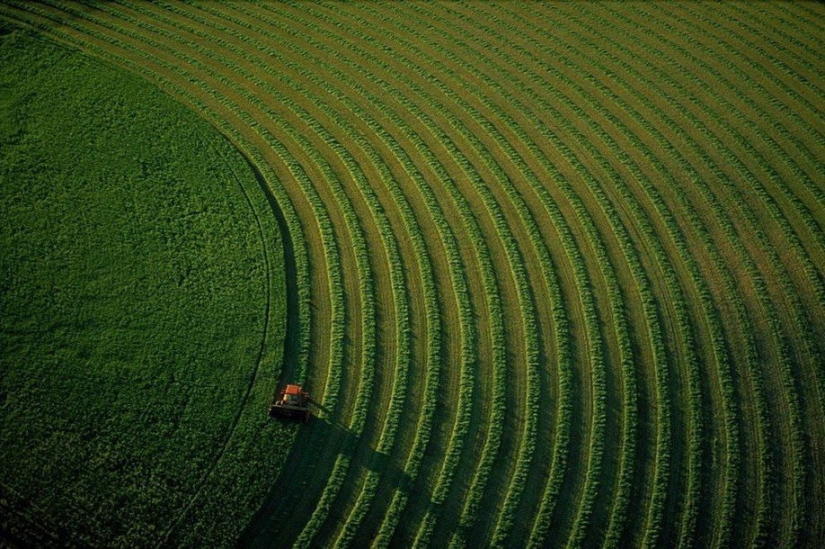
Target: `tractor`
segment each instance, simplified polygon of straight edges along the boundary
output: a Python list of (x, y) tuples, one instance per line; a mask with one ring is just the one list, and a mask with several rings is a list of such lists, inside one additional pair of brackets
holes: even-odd
[(291, 418), (298, 419), (308, 423), (311, 416), (309, 405), (311, 401), (310, 394), (304, 391), (300, 385), (292, 384), (287, 384), (281, 391), (277, 400), (270, 406), (269, 413), (270, 417)]

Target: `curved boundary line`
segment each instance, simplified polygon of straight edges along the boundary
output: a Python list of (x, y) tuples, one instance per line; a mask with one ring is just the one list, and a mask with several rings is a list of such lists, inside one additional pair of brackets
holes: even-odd
[[(259, 235), (266, 274), (266, 297), (264, 310), (263, 333), (260, 346), (253, 370), (237, 411), (230, 425), (228, 433), (213, 463), (204, 474), (195, 492), (184, 506), (177, 518), (173, 519), (169, 526), (156, 543), (155, 548), (167, 545), (172, 534), (184, 519), (205, 490), (207, 484), (223, 458), (235, 433), (241, 417), (246, 409), (248, 401), (259, 375), (261, 366), (265, 353), (270, 320), (272, 286), (271, 267), (267, 250), (267, 242), (260, 216), (256, 210), (248, 192), (234, 169), (214, 143), (204, 138), (203, 134), (199, 134), (200, 139), (208, 144), (229, 170), (242, 192), (252, 213), (259, 231)], [(234, 148), (240, 153), (246, 162), (250, 164), (249, 160), (219, 129), (213, 127)], [(257, 170), (253, 170), (253, 174), (259, 183)]]

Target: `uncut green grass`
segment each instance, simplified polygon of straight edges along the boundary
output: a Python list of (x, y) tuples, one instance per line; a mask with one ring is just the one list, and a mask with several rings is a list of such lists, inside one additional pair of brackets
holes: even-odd
[(297, 427), (268, 421), (266, 414), (282, 364), (286, 301), (281, 237), (265, 196), (241, 155), (208, 124), (139, 78), (0, 24), (0, 409), (0, 541), (32, 546), (87, 545), (113, 547), (231, 545), (276, 479)]

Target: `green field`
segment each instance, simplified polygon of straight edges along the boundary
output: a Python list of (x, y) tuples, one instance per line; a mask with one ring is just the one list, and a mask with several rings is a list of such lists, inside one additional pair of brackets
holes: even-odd
[(0, 410), (0, 523), (5, 535), (23, 545), (76, 543), (105, 547), (149, 545), (161, 538), (171, 542), (199, 537), (229, 544), (254, 513), (248, 499), (260, 499), (273, 481), (286, 451), (277, 447), (280, 434), (291, 440), (293, 429), (266, 422), (265, 413), (280, 369), (285, 325), (285, 294), (283, 256), (277, 224), (250, 167), (225, 138), (191, 112), (136, 76), (7, 27), (0, 37), (0, 203), (3, 213), (0, 223)]
[[(27, 326), (48, 326), (66, 340), (58, 352), (39, 341), (24, 350), (2, 343), (3, 420), (0, 444), (3, 497), (2, 534), (21, 545), (309, 547), (825, 547), (825, 49), (825, 4), (809, 2), (333, 3), (5, 2), (0, 3), (4, 66), (8, 89), (39, 90), (38, 78), (12, 75), (35, 65), (29, 56), (107, 67), (118, 83), (166, 101), (171, 114), (147, 116), (147, 122), (176, 126), (191, 116), (207, 148), (180, 146), (214, 182), (185, 200), (157, 183), (184, 178), (185, 168), (162, 160), (144, 197), (114, 199), (122, 184), (92, 198), (77, 188), (90, 170), (37, 144), (25, 150), (14, 95), (3, 91), (4, 140), (4, 173), (18, 173), (17, 162), (55, 167), (40, 181), (64, 180), (69, 197), (35, 207), (34, 183), (3, 184), (4, 208), (19, 216), (3, 222), (3, 260), (22, 272), (27, 246), (41, 246), (131, 277), (169, 278), (168, 295), (150, 291), (123, 314), (122, 293), (100, 303), (82, 297), (100, 293), (79, 262), (64, 294), (84, 307), (68, 309), (48, 291), (60, 263), (46, 261), (23, 287), (3, 281), (2, 338), (31, 342)], [(93, 144), (114, 155), (139, 145), (99, 135), (105, 123), (130, 126), (124, 110), (97, 108), (86, 78), (58, 80), (82, 105), (53, 123), (89, 125), (66, 145)], [(66, 431), (37, 412), (49, 391), (76, 395), (63, 414), (88, 421), (90, 441), (75, 433), (72, 453), (51, 460), (23, 452), (23, 429), (34, 429), (49, 444), (59, 444)], [(303, 427), (266, 421), (265, 409), (277, 382), (303, 382), (317, 402), (314, 421)], [(122, 470), (105, 477), (93, 460), (121, 454), (117, 444), (129, 444), (169, 482), (151, 495), (140, 492)], [(194, 414), (174, 432), (201, 460), (184, 460), (149, 416), (134, 424), (133, 402), (159, 393), (170, 414)], [(192, 243), (177, 261), (152, 261), (141, 272), (115, 244), (137, 240), (134, 230), (168, 238), (147, 246), (157, 255), (178, 238)], [(119, 360), (131, 362), (95, 386), (48, 368), (48, 363), (88, 373)], [(164, 388), (174, 367), (191, 374), (189, 389), (201, 399), (181, 403)], [(107, 243), (86, 242), (83, 213), (93, 211)], [(93, 329), (112, 336), (111, 347), (80, 348)], [(206, 310), (199, 295), (178, 291), (182, 271), (210, 299)], [(119, 523), (121, 498), (134, 498), (142, 514)], [(207, 199), (218, 201), (190, 227), (184, 214)], [(156, 341), (174, 335), (182, 357), (170, 360)], [(113, 204), (141, 204), (143, 217), (106, 211)], [(114, 387), (122, 405), (116, 408), (98, 387)], [(150, 313), (189, 330), (163, 329)], [(103, 414), (118, 426), (116, 436), (93, 414)], [(15, 358), (23, 352), (44, 355), (40, 362)], [(185, 130), (174, 142), (190, 143), (196, 132)], [(123, 343), (125, 330), (146, 346)], [(85, 503), (69, 512), (62, 497)], [(29, 415), (6, 420), (6, 409)]]

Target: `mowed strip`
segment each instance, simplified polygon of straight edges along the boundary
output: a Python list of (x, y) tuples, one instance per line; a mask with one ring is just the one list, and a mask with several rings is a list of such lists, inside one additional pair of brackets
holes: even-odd
[[(523, 178), (524, 174), (509, 176), (503, 166), (509, 166), (513, 159), (498, 151), (504, 144), (499, 140), (489, 139), (486, 145), (476, 140), (475, 148), (499, 159), (494, 163), (491, 158), (483, 160), (498, 182), (499, 202), (508, 209), (512, 225), (520, 234), (526, 272), (532, 275), (534, 281), (531, 286), (541, 296), (535, 301), (543, 306), (550, 302), (542, 293), (541, 276), (532, 269), (543, 266), (534, 254), (545, 245), (532, 238), (530, 227), (532, 217), (512, 184)], [(496, 491), (485, 489), (487, 501), (472, 502), (472, 493), (464, 509), (462, 520), (469, 520), (492, 529), (496, 533), (472, 526), (473, 544), (488, 537), (507, 537), (509, 517), (517, 501), (522, 499), (520, 493), (523, 488), (523, 478), (519, 478), (513, 485), (506, 479), (514, 473), (497, 466), (493, 480), (497, 485)], [(495, 128), (491, 127), (478, 111), (463, 99), (462, 78), (457, 78), (454, 84), (452, 77), (444, 82), (456, 86), (449, 89), (441, 88), (444, 95), (453, 98), (457, 115), (464, 119), (467, 126), (475, 128), (479, 136), (496, 136)], [(419, 60), (441, 72), (452, 75), (454, 68), (444, 68), (442, 59), (450, 57), (440, 49), (438, 38), (418, 36), (411, 27), (401, 26), (404, 35), (414, 37), (419, 44), (432, 44), (434, 59), (411, 43), (403, 43), (404, 47)], [(535, 444), (535, 433), (524, 439), (517, 446), (512, 442), (504, 449), (521, 457), (511, 459), (518, 471), (518, 477), (525, 475), (529, 463), (532, 458), (532, 448)], [(527, 409), (527, 414), (534, 414), (546, 409), (546, 404), (533, 400)], [(484, 470), (480, 469), (476, 477), (480, 482), (480, 487), (484, 490)], [(540, 496), (541, 489), (524, 493), (527, 498)], [(501, 510), (504, 521), (496, 521), (494, 512), (497, 508)], [(436, 28), (428, 22), (417, 24), (418, 28)], [(450, 21), (446, 14), (442, 13), (433, 19)], [(404, 18), (405, 21), (417, 21), (411, 15)], [(502, 461), (508, 460), (505, 453), (497, 458)], [(527, 418), (523, 423), (526, 429), (531, 424)]]
[[(490, 419), (490, 430), (496, 429), (498, 423), (504, 422), (504, 432), (506, 433), (508, 429), (506, 421), (520, 416), (518, 409), (519, 404), (511, 399), (505, 396), (505, 400), (496, 400), (499, 402), (507, 402), (507, 414), (503, 414), (499, 412), (503, 417)], [(492, 173), (488, 173), (480, 172), (485, 179), (497, 181), (504, 184), (502, 172), (499, 165), (490, 165), (490, 157), (486, 158), (482, 157), (483, 166), (490, 166), (489, 170), (496, 170)], [(463, 131), (464, 135), (460, 139), (464, 141), (468, 141), (475, 150), (476, 155), (480, 154), (484, 155), (486, 153), (477, 141), (474, 135), (468, 133), (464, 128), (454, 126), (458, 122), (454, 120), (449, 124), (459, 131)], [(526, 312), (532, 308), (532, 296), (525, 295), (527, 292), (523, 289), (519, 291), (522, 296), (520, 303), (521, 314), (525, 316), (526, 322), (531, 322), (529, 318), (534, 318), (533, 314), (526, 314)], [(496, 450), (489, 452), (485, 450), (481, 453), (490, 457), (482, 457), (482, 461), (489, 463), (486, 467), (489, 468), (492, 459), (497, 459), (501, 462), (507, 462), (511, 461), (515, 463), (515, 459), (510, 460), (500, 455), (496, 456)], [(516, 360), (512, 366), (508, 371), (513, 373), (508, 380), (508, 384), (515, 384), (520, 368), (527, 368), (529, 365), (529, 359), (524, 366), (520, 366)], [(531, 412), (526, 412), (530, 415), (523, 419), (523, 424), (529, 427), (533, 424), (530, 419), (530, 416), (534, 416), (538, 413), (539, 407), (537, 402), (531, 405)], [(492, 207), (498, 210), (498, 204), (501, 202), (491, 202), (491, 197), (488, 195), (485, 201), (485, 206), (488, 210)], [(508, 237), (509, 229), (503, 229), (505, 241), (509, 238), (510, 242), (509, 246), (511, 250), (517, 250), (513, 244), (512, 237)], [(535, 340), (535, 330), (530, 329), (530, 335), (534, 340), (533, 344), (527, 343), (533, 347), (537, 347)], [(468, 519), (472, 516), (472, 520), (478, 520), (477, 512), (472, 512), (466, 515)], [(440, 105), (435, 105), (430, 109), (445, 112), (444, 106)], [(417, 55), (414, 48), (408, 51)], [(478, 503), (470, 506), (470, 510), (474, 507), (478, 506)], [(497, 186), (491, 186), (492, 190), (498, 188)], [(525, 235), (523, 240), (527, 241), (528, 239)], [(458, 529), (462, 529), (461, 522)], [(513, 430), (518, 432), (519, 427)], [(486, 506), (482, 506), (481, 509), (486, 509)], [(480, 494), (482, 490), (476, 490)], [(498, 215), (493, 213), (494, 218)], [(472, 527), (468, 524), (466, 528)], [(489, 447), (489, 442), (485, 447)], [(470, 496), (472, 498), (473, 489)], [(465, 521), (464, 516), (461, 521)], [(462, 534), (459, 530), (458, 535)], [(409, 43), (405, 46), (411, 46)], [(518, 275), (518, 271), (514, 272)], [(383, 33), (383, 30), (378, 31)], [(481, 484), (482, 489), (484, 484)], [(370, 28), (368, 26), (363, 28)], [(480, 167), (477, 169), (484, 169)], [(527, 340), (527, 333), (525, 337)], [(496, 443), (493, 447), (497, 446)]]
[[(729, 250), (731, 246), (739, 250), (740, 256), (745, 262), (751, 274), (751, 279), (758, 287), (765, 283), (761, 280), (764, 274), (757, 274), (757, 269), (764, 270), (769, 265), (777, 265), (778, 261), (759, 261), (758, 265), (763, 266), (758, 268), (751, 255), (756, 251), (757, 256), (764, 252), (758, 251), (765, 244), (756, 246), (750, 250), (743, 247), (743, 243), (748, 243), (755, 235), (758, 239), (760, 234), (764, 234), (753, 217), (751, 213), (741, 207), (741, 201), (735, 198), (735, 195), (723, 195), (721, 199), (715, 199), (719, 203), (731, 203), (739, 205), (735, 211), (744, 217), (739, 217), (736, 225), (745, 227), (749, 225), (753, 228), (746, 232), (739, 231), (726, 219), (730, 217), (730, 210), (719, 210), (719, 220), (726, 225), (730, 240), (729, 244), (721, 246), (722, 250)], [(755, 314), (754, 319), (758, 323), (775, 315), (771, 311), (773, 305), (768, 304), (763, 293), (757, 290), (756, 294), (763, 296), (759, 299), (766, 308), (762, 314)], [(748, 169), (740, 162), (740, 158), (750, 159), (750, 155), (740, 155), (738, 156), (730, 156), (724, 161), (725, 166), (737, 165), (741, 166), (740, 173), (747, 173)], [(726, 154), (727, 150), (718, 138), (711, 137), (709, 142), (716, 142), (715, 154)], [(703, 128), (707, 122), (700, 121), (705, 115), (701, 114), (695, 119), (696, 123), (686, 127)], [(733, 185), (728, 184), (717, 186), (714, 190), (717, 194), (725, 189), (734, 189)], [(779, 425), (782, 429), (789, 426), (794, 430), (793, 425), (796, 420), (792, 420), (790, 424), (781, 421)], [(782, 344), (775, 344), (765, 351), (770, 352), (782, 349)], [(787, 450), (780, 453), (790, 455), (799, 454), (801, 449), (791, 451)], [(767, 333), (774, 332), (779, 326), (775, 323), (773, 328), (767, 327), (763, 328)], [(777, 364), (782, 364), (785, 360), (780, 353), (775, 359)], [(732, 182), (738, 180), (734, 174), (720, 176), (726, 178), (730, 178)], [(729, 255), (731, 264), (736, 265), (740, 260)], [(690, 142), (707, 142), (707, 138), (697, 141), (693, 137)], [(714, 161), (708, 158), (707, 165), (713, 166)], [(792, 435), (782, 437), (782, 440), (789, 441)], [(784, 513), (785, 517), (790, 518), (794, 513)], [(695, 116), (689, 111), (685, 112), (690, 116)], [(792, 405), (795, 397), (790, 396)], [(764, 250), (768, 253), (772, 253), (772, 250)], [(713, 119), (719, 119), (714, 114)], [(772, 391), (771, 394), (781, 394)], [(701, 107), (704, 103), (698, 103)], [(710, 121), (710, 118), (704, 119)]]
[[(666, 150), (668, 146), (668, 141), (663, 138), (659, 130), (650, 124), (649, 120), (655, 120), (661, 116), (664, 111), (654, 112), (647, 116), (642, 121), (648, 133), (658, 141), (658, 146), (660, 150)], [(680, 185), (664, 170), (661, 176), (666, 180), (672, 180), (672, 183), (663, 188), (669, 189), (669, 192), (659, 196), (670, 202), (670, 196), (680, 189)], [(688, 210), (679, 216), (685, 219), (698, 220), (697, 216), (694, 210), (693, 211), (688, 204)], [(691, 174), (693, 168), (682, 159), (678, 159), (681, 165), (679, 168), (687, 174)], [(690, 237), (693, 239), (703, 239), (706, 232), (702, 226), (694, 223), (694, 227), (698, 227), (699, 232), (696, 236)], [(688, 523), (695, 523), (695, 519), (684, 522), (681, 528), (684, 535), (693, 528)], [(686, 202), (683, 194), (676, 192), (682, 207), (685, 207)], [(721, 264), (719, 260), (708, 262), (709, 268), (712, 269)], [(626, 71), (633, 71), (632, 67), (623, 62), (619, 67)], [(718, 279), (718, 275), (712, 274), (708, 274), (706, 270), (704, 276), (711, 280)], [(604, 37), (598, 37), (598, 43), (609, 43), (608, 39)], [(622, 46), (617, 44), (610, 52), (622, 51)], [(668, 127), (675, 127), (666, 116), (662, 119), (667, 121)], [(628, 91), (632, 94), (638, 96), (639, 92), (630, 88)], [(635, 104), (640, 106), (645, 104), (645, 101), (641, 100)], [(616, 99), (617, 104), (622, 105), (622, 100), (619, 98)], [(701, 276), (692, 275), (696, 280), (701, 280)], [(658, 194), (658, 190), (647, 191), (650, 193)], [(737, 349), (738, 345), (732, 345), (732, 349)], [(681, 206), (674, 206), (678, 210)], [(640, 76), (641, 80), (644, 81), (644, 77)], [(678, 243), (680, 239), (677, 237), (676, 242)], [(685, 264), (690, 266), (690, 261)], [(635, 75), (638, 73), (632, 72), (631, 74)], [(712, 247), (709, 251), (715, 251)]]
[[(513, 66), (513, 61), (511, 60), (509, 61), (508, 61), (507, 65), (512, 66)], [(489, 29), (485, 29), (485, 33), (489, 32), (491, 30)], [(496, 93), (495, 95), (490, 95), (492, 96), (496, 96), (501, 94)], [(510, 97), (512, 97), (512, 94), (508, 94), (510, 93), (506, 94)], [(620, 321), (617, 325), (618, 326), (622, 325), (621, 324)], [(613, 306), (615, 307), (616, 302), (614, 300), (614, 304)], [(609, 288), (610, 286), (608, 283), (607, 287)], [(632, 410), (628, 413), (631, 413), (632, 415)], [(616, 298), (612, 298), (610, 299), (614, 299)], [(635, 391), (635, 387), (633, 390)], [(597, 209), (596, 211), (598, 211)], [(625, 394), (627, 394), (626, 392)], [(630, 417), (632, 417), (631, 415)], [(584, 524), (583, 522), (582, 524)], [(578, 533), (577, 535), (579, 535)], [(632, 426), (632, 423), (631, 424)]]
[[(669, 351), (667, 355), (684, 357), (683, 375), (688, 379), (695, 378), (695, 374), (689, 374), (695, 367), (688, 366), (696, 360), (691, 358), (691, 339), (690, 332), (685, 332), (685, 323), (686, 313), (684, 307), (680, 305), (681, 301), (679, 287), (673, 285), (672, 275), (665, 276), (657, 271), (664, 269), (664, 273), (669, 273), (671, 260), (664, 257), (662, 249), (658, 247), (658, 237), (650, 237), (651, 229), (647, 220), (647, 215), (640, 212), (640, 205), (632, 195), (628, 195), (623, 183), (613, 167), (607, 165), (608, 173), (613, 173), (611, 179), (615, 182), (610, 186), (604, 188), (608, 192), (607, 197), (615, 193), (610, 189), (615, 188), (620, 193), (621, 199), (614, 199), (615, 211), (625, 218), (633, 212), (632, 216), (626, 223), (633, 241), (640, 241), (639, 245), (644, 252), (641, 256), (642, 261), (648, 262), (656, 258), (657, 263), (647, 263), (644, 270), (654, 284), (653, 289), (658, 298), (661, 307), (667, 308), (666, 312), (661, 313), (663, 320), (676, 319), (676, 323), (668, 321), (668, 329), (665, 333), (668, 339), (667, 346), (676, 346), (681, 350), (676, 352)], [(566, 67), (574, 67), (578, 65), (564, 60), (570, 55), (579, 54), (578, 50), (563, 44), (564, 53), (560, 52), (548, 54), (547, 59), (561, 59), (562, 71)], [(588, 107), (586, 112), (598, 112), (604, 109), (598, 101), (594, 102), (590, 97), (593, 93), (579, 87), (571, 97), (582, 97), (590, 101), (593, 107)], [(608, 537), (619, 536), (622, 528), (621, 524), (612, 522), (608, 533)], [(625, 167), (637, 173), (632, 173), (633, 177), (644, 181), (645, 177), (639, 174), (631, 162), (625, 161)], [(615, 149), (607, 152), (605, 158), (621, 157), (621, 149)], [(585, 59), (581, 63), (589, 66), (593, 65), (598, 66), (599, 61), (592, 59)], [(614, 138), (607, 133), (600, 136), (609, 146)], [(645, 301), (650, 301), (649, 290), (644, 290), (642, 295)], [(690, 429), (692, 433), (690, 439), (695, 441), (696, 423)], [(555, 76), (562, 78), (562, 82), (571, 82), (561, 73), (555, 73)], [(619, 118), (610, 118), (613, 124), (618, 124), (622, 127)], [(621, 520), (621, 511), (616, 507), (616, 520)], [(669, 385), (665, 390), (669, 392), (673, 391), (674, 384)], [(520, 24), (531, 27), (530, 23), (522, 20)], [(644, 288), (644, 277), (638, 280), (642, 282), (640, 289)], [(576, 20), (572, 15), (570, 20), (565, 14), (565, 21)], [(531, 47), (536, 51), (541, 47), (535, 44)], [(581, 36), (574, 34), (577, 40), (581, 40)], [(632, 513), (633, 517), (638, 517), (640, 513)], [(634, 253), (630, 251), (629, 259), (633, 257)], [(634, 501), (639, 502), (641, 498), (634, 498)], [(647, 305), (648, 311), (654, 310)], [(600, 164), (605, 165), (603, 158)], [(635, 322), (633, 326), (641, 326)], [(600, 130), (595, 130), (597, 136)], [(671, 444), (665, 441), (666, 446)], [(691, 442), (694, 448), (696, 443)], [(692, 412), (695, 419), (696, 413)], [(607, 91), (602, 88), (601, 92)], [(598, 159), (598, 155), (593, 156)], [(667, 241), (666, 237), (663, 242)]]
[[(815, 78), (778, 78), (786, 63), (793, 63), (796, 57), (787, 55), (778, 60), (772, 46), (770, 51), (757, 47), (738, 56), (736, 63), (713, 64), (707, 68), (732, 93), (726, 94), (718, 107), (711, 101), (705, 110), (719, 115), (714, 119), (708, 117), (706, 123), (720, 122), (722, 138), (733, 144), (733, 153), (743, 161), (745, 177), (733, 180), (737, 187), (729, 186), (733, 202), (748, 204), (743, 212), (752, 228), (746, 235), (745, 245), (755, 239), (751, 252), (770, 289), (776, 289), (771, 298), (776, 305), (778, 319), (791, 343), (789, 351), (798, 372), (797, 379), (816, 380), (812, 383), (796, 383), (804, 418), (811, 422), (801, 430), (809, 433), (821, 427), (822, 422), (813, 417), (823, 417), (823, 372), (814, 357), (821, 353), (822, 339), (814, 334), (821, 331), (823, 283), (819, 258), (823, 248), (821, 224), (815, 221), (823, 208), (802, 202), (810, 193), (821, 196), (822, 186), (817, 184), (825, 164), (811, 155), (801, 142), (822, 141), (822, 111), (814, 103), (823, 96)], [(778, 94), (788, 95), (799, 101), (801, 107), (771, 118), (773, 129), (767, 132), (751, 121), (766, 118), (758, 115), (744, 117), (742, 113), (763, 113), (770, 105), (767, 99)], [(738, 29), (726, 21), (728, 13), (712, 14), (713, 18), (723, 22), (716, 40), (726, 45), (732, 37), (739, 45), (745, 42)], [(741, 13), (737, 26), (760, 36), (754, 30), (757, 22)], [(821, 481), (809, 476), (806, 492), (813, 495)], [(798, 69), (801, 74), (815, 73), (816, 67), (806, 64)], [(821, 453), (811, 448), (807, 450), (814, 462)], [(745, 81), (754, 86), (737, 89), (736, 81)], [(822, 436), (810, 435), (812, 445), (822, 440)], [(777, 53), (786, 51), (781, 45), (774, 44)], [(818, 166), (814, 171), (804, 170), (808, 165)], [(794, 42), (785, 34), (783, 44)], [(781, 138), (772, 137), (777, 131)]]

